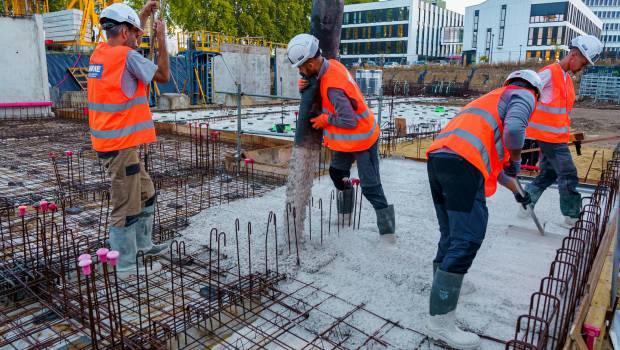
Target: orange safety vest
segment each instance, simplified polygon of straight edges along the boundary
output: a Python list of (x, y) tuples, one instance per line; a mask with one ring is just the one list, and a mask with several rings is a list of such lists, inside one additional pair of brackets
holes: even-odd
[(154, 125), (149, 107), (144, 84), (140, 80), (133, 98), (128, 98), (123, 92), (121, 86), (122, 75), (125, 69), (126, 59), (131, 48), (124, 46), (110, 46), (106, 43), (100, 43), (94, 51), (90, 59), (88, 75), (88, 103), (89, 121), (93, 150), (100, 152), (107, 152), (125, 149), (157, 141)]
[(320, 80), (320, 87), (323, 113), (330, 115), (336, 115), (335, 107), (333, 106), (328, 97), (328, 88), (334, 88), (341, 89), (347, 96), (351, 100), (355, 101), (357, 118), (358, 122), (356, 127), (352, 129), (342, 128), (329, 124), (323, 130), (324, 145), (334, 151), (345, 152), (355, 152), (367, 150), (379, 139), (380, 128), (375, 120), (373, 112), (367, 106), (361, 91), (345, 66), (336, 60), (330, 59), (327, 70)]
[(551, 143), (568, 143), (570, 138), (570, 118), (569, 114), (572, 110), (575, 100), (575, 93), (572, 79), (567, 73), (564, 79), (565, 73), (559, 64), (555, 63), (543, 68), (540, 72), (548, 69), (551, 73), (551, 87), (552, 91), (551, 100), (546, 102), (540, 101), (531, 118), (526, 132), (526, 136), (540, 141)]
[(492, 91), (468, 104), (445, 126), (427, 151), (427, 157), (433, 151), (446, 147), (461, 156), (480, 171), (485, 180), (485, 194), (488, 198), (496, 192), (498, 175), (509, 158), (509, 153), (503, 142), (503, 123), (498, 112), (498, 105), (501, 97), (507, 89), (523, 89), (515, 86), (507, 86)]

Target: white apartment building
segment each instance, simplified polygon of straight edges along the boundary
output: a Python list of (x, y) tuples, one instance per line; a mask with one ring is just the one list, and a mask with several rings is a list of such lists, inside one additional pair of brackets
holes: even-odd
[[(340, 60), (347, 65), (364, 61), (382, 62), (412, 63), (421, 60), (447, 59), (456, 56), (460, 56), (462, 40), (463, 15), (445, 8), (445, 1), (419, 0), (389, 0), (345, 6), (340, 51)], [(449, 29), (444, 33), (444, 27)]]
[(603, 22), (580, 0), (569, 0), (565, 1), (551, 0), (488, 0), (483, 3), (466, 8), (465, 17), (463, 52), (466, 63), (473, 63), (488, 62), (495, 63), (512, 61), (513, 62), (529, 59), (550, 60), (559, 59), (567, 53), (570, 40), (579, 35), (586, 34), (600, 36)]

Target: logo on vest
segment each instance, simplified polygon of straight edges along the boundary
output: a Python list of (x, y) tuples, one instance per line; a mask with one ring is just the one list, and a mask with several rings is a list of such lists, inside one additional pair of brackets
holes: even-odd
[(103, 71), (103, 65), (101, 64), (90, 64), (88, 68), (88, 78), (99, 79), (101, 79)]

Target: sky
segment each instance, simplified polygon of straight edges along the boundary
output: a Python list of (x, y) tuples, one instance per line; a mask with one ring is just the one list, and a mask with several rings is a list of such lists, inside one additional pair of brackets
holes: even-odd
[(477, 4), (484, 2), (484, 0), (447, 0), (446, 3), (447, 8), (454, 11), (464, 14), (465, 12), (465, 7)]

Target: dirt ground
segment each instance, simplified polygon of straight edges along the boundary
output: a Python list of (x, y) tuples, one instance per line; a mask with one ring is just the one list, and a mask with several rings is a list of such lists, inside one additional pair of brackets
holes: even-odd
[[(580, 131), (585, 133), (586, 140), (591, 139), (608, 137), (613, 136), (620, 136), (620, 109), (615, 109), (607, 108), (603, 109), (599, 108), (582, 108), (578, 107), (573, 109), (571, 116), (571, 124), (573, 131)], [(603, 141), (594, 143), (588, 145), (612, 149), (620, 142), (620, 138), (615, 140)]]

